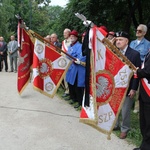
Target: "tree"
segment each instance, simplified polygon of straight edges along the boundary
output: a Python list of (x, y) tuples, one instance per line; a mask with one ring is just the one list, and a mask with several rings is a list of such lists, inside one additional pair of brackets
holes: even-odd
[(135, 30), (138, 24), (142, 23), (150, 26), (150, 11), (149, 13), (150, 2), (145, 0), (94, 0), (81, 0), (83, 1), (77, 0), (70, 0), (67, 6), (64, 10), (60, 17), (63, 24), (62, 23), (62, 28), (68, 27), (72, 29), (73, 28), (77, 29), (79, 32), (83, 32), (84, 28), (81, 21), (79, 21), (79, 19), (74, 16), (74, 13), (78, 12), (84, 15), (90, 20), (94, 22), (97, 26), (104, 25), (110, 30), (118, 31), (122, 30), (126, 31), (130, 33), (132, 38), (135, 34)]
[[(42, 36), (44, 36), (53, 32), (57, 33), (60, 39), (64, 38), (62, 34), (65, 28), (70, 28), (71, 30), (75, 29), (82, 34), (86, 29), (82, 23), (83, 22), (74, 15), (78, 12), (84, 15), (90, 20), (94, 22), (98, 26), (104, 25), (110, 30), (117, 31), (124, 30), (130, 33), (131, 37), (134, 38), (135, 32), (134, 32), (138, 24), (142, 23), (148, 25), (150, 28), (150, 11), (149, 13), (150, 2), (145, 0), (81, 0), (83, 1), (77, 0), (69, 0), (69, 2), (65, 8), (58, 6), (49, 6), (50, 0), (0, 0), (0, 11), (1, 15), (0, 18), (0, 23), (1, 27), (0, 30), (0, 34), (8, 38), (11, 34), (16, 33), (17, 27), (17, 20), (15, 17), (16, 14), (19, 14), (25, 22), (27, 26), (28, 26), (33, 30)], [(149, 37), (150, 33), (146, 36)]]
[(1, 13), (0, 18), (0, 35), (4, 37), (5, 40), (8, 40), (8, 37), (12, 34), (14, 34), (14, 32), (9, 29), (9, 25), (10, 21), (9, 23), (11, 17), (13, 16), (12, 14), (14, 13), (14, 9), (12, 5), (11, 7), (11, 0), (6, 0), (4, 1), (0, 1), (0, 15)]

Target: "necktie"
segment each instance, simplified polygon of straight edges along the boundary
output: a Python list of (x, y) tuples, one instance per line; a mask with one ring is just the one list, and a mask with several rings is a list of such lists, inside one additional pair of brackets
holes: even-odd
[(11, 46), (11, 51), (13, 51), (13, 47), (14, 41), (12, 41)]
[(123, 55), (126, 53), (122, 50), (120, 50)]
[(2, 47), (3, 43), (1, 41), (0, 43), (0, 47)]

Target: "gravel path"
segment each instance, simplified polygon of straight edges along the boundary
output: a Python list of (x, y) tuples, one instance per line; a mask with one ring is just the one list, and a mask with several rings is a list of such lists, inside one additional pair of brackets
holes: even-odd
[(121, 140), (113, 134), (111, 136), (111, 140), (107, 140), (107, 136), (101, 133), (87, 125), (79, 123), (79, 111), (77, 111), (70, 105), (65, 101), (56, 96), (52, 99), (41, 94), (33, 89), (31, 82), (23, 92), (21, 96), (18, 95), (16, 86), (17, 84), (17, 73), (9, 73), (2, 71), (0, 74), (0, 84), (1, 88), (0, 93), (0, 150), (132, 150), (135, 146), (127, 143), (126, 140)]

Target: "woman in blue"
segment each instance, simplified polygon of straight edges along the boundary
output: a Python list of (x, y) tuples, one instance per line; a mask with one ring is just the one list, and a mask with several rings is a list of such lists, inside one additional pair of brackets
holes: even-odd
[(73, 30), (70, 34), (71, 45), (69, 46), (68, 51), (67, 53), (77, 59), (75, 60), (77, 61), (73, 61), (68, 70), (66, 74), (66, 81), (68, 82), (70, 98), (72, 100), (72, 104), (74, 102), (78, 102), (78, 104), (73, 107), (77, 108), (82, 105), (82, 101), (84, 92), (85, 82), (85, 66), (83, 65), (86, 60), (86, 56), (82, 56), (82, 45), (78, 40), (78, 32), (75, 30)]

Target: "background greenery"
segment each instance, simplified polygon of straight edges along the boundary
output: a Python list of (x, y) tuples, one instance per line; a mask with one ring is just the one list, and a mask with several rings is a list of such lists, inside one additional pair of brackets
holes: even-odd
[[(130, 33), (131, 39), (135, 39), (135, 30), (138, 24), (142, 23), (148, 25), (150, 28), (150, 10), (149, 12), (150, 5), (150, 1), (144, 0), (81, 0), (68, 0), (69, 2), (65, 8), (58, 6), (50, 6), (50, 0), (0, 0), (0, 34), (8, 41), (10, 34), (16, 34), (17, 28), (17, 19), (15, 18), (15, 14), (19, 14), (22, 17), (28, 27), (33, 30), (42, 36), (56, 32), (59, 36), (60, 42), (63, 38), (63, 31), (66, 27), (71, 29), (71, 30), (75, 29), (81, 34), (86, 30), (82, 23), (82, 21), (77, 18), (74, 14), (78, 12), (86, 16), (90, 20), (94, 22), (97, 26), (104, 25), (108, 28), (109, 32), (111, 30), (115, 31), (124, 30)], [(148, 30), (147, 38), (150, 39), (150, 34)], [(41, 6), (41, 2), (43, 5)]]
[[(50, 6), (50, 0), (0, 0), (0, 36), (3, 36), (6, 42), (8, 42), (10, 35), (14, 34), (17, 35), (17, 23), (18, 21), (15, 17), (16, 13), (20, 15), (28, 27), (42, 36), (45, 36), (54, 32), (58, 34), (60, 41), (63, 39), (63, 32), (64, 28), (70, 28), (71, 30), (76, 29), (81, 35), (86, 29), (82, 23), (82, 21), (77, 18), (74, 14), (78, 12), (86, 16), (88, 20), (92, 21), (98, 26), (103, 25), (107, 27), (110, 32), (110, 30), (117, 31), (122, 30), (126, 31), (130, 33), (130, 38), (135, 40), (135, 32), (137, 25), (141, 23), (146, 24), (150, 29), (150, 10), (149, 12), (150, 5), (150, 1), (144, 0), (81, 0), (69, 0), (69, 2), (65, 8), (58, 6)], [(131, 125), (132, 129), (129, 133), (128, 137), (129, 141), (131, 141), (135, 144), (139, 145), (141, 140), (141, 136), (139, 128), (139, 121), (138, 114), (132, 114), (132, 118)], [(150, 32), (148, 29), (147, 37), (150, 41)], [(60, 94), (64, 91), (59, 88), (58, 93)], [(43, 5), (41, 6), (41, 2)]]

